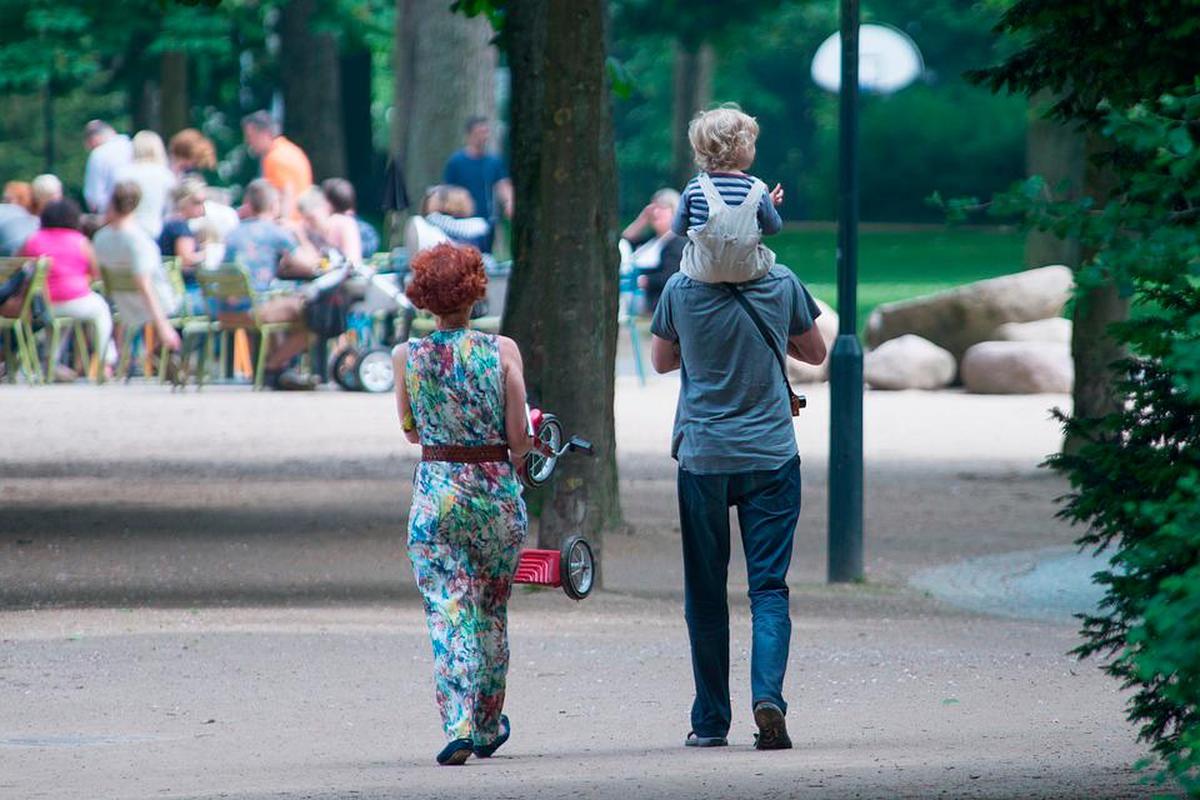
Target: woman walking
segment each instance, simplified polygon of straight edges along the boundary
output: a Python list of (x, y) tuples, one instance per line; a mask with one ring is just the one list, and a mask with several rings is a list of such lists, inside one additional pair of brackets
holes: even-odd
[(437, 329), (424, 339), (400, 345), (394, 351), (398, 408), (406, 438), (422, 446), (422, 460), (415, 471), (407, 546), (424, 604), (434, 652), (436, 698), (449, 742), (436, 758), (441, 765), (462, 765), (471, 754), (488, 758), (508, 739), (512, 728), (502, 713), (509, 659), (506, 608), (520, 547), (526, 533), (528, 518), (513, 460), (526, 454), (533, 444), (527, 430), (522, 363), (517, 345), (510, 339), (467, 329), (471, 307), (486, 294), (486, 275), (478, 249), (442, 244), (415, 256), (407, 297), (437, 317)]

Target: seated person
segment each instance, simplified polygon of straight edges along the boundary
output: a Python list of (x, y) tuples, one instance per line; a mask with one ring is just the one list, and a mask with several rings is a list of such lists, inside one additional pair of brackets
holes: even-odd
[(136, 293), (116, 293), (112, 298), (126, 331), (130, 333), (145, 324), (152, 323), (162, 342), (171, 350), (179, 350), (180, 338), (168, 319), (181, 308), (181, 298), (176, 296), (162, 263), (161, 254), (157, 245), (137, 222), (134, 213), (141, 199), (141, 190), (136, 182), (120, 181), (115, 184), (106, 212), (106, 224), (96, 233), (93, 244), (100, 267), (116, 272), (128, 272), (134, 275), (138, 288)]
[(622, 231), (623, 248), (629, 251), (622, 261), (622, 270), (630, 269), (638, 271), (638, 286), (646, 293), (647, 309), (652, 312), (656, 305), (668, 278), (680, 269), (680, 263), (686, 239), (675, 234), (672, 230), (672, 222), (676, 214), (680, 199), (679, 193), (673, 189), (665, 188), (658, 190), (636, 219)]
[(446, 234), (453, 243), (470, 245), (483, 251), (491, 236), (491, 225), (485, 218), (475, 215), (474, 200), (466, 189), (458, 186), (440, 185), (429, 188), (422, 204), (422, 213), (425, 221)]
[[(93, 323), (96, 339), (93, 343), (108, 365), (115, 363), (115, 348), (111, 347), (112, 319), (108, 304), (104, 297), (91, 290), (91, 283), (100, 277), (93, 246), (80, 231), (81, 210), (71, 198), (49, 202), (42, 210), (40, 218), (41, 227), (23, 245), (19, 255), (33, 258), (45, 256), (49, 258), (49, 268), (46, 283), (53, 316), (83, 320)], [(62, 347), (50, 356), (55, 365), (61, 359)]]
[(31, 187), (27, 183), (11, 181), (4, 187), (3, 200), (0, 204), (0, 257), (10, 256), (18, 252), (26, 241), (38, 230), (39, 224), (38, 216), (33, 211), (35, 207)]
[(266, 291), (277, 277), (284, 278), (306, 279), (318, 274), (320, 255), (309, 243), (302, 242), (279, 222), (280, 199), (278, 190), (263, 179), (256, 179), (247, 186), (244, 201), (250, 214), (229, 236), (226, 242), (226, 260), (240, 264), (249, 271), (252, 285), (256, 291)]
[(196, 286), (195, 271), (205, 264), (205, 250), (192, 227), (192, 221), (203, 217), (205, 213), (206, 187), (202, 179), (187, 176), (178, 184), (172, 193), (175, 211), (164, 223), (159, 243), (163, 257), (175, 257), (179, 258), (186, 285), (190, 288)]
[(334, 214), (332, 207), (323, 192), (315, 187), (310, 187), (299, 199), (298, 208), (304, 225), (295, 232), (302, 241), (306, 238), (332, 264), (347, 262), (351, 264), (362, 264), (361, 240), (357, 224), (353, 219), (343, 214)]
[(356, 214), (356, 194), (353, 186), (348, 180), (341, 178), (329, 178), (322, 182), (321, 188), (333, 211), (334, 218), (347, 217), (355, 223), (359, 230), (362, 258), (368, 259), (379, 250), (380, 240), (375, 228)]
[[(319, 255), (310, 245), (300, 242), (277, 222), (281, 210), (278, 190), (262, 178), (249, 183), (244, 200), (251, 215), (231, 233), (227, 242), (227, 258), (247, 268), (256, 291), (267, 290), (275, 277), (305, 279), (319, 275)], [(270, 350), (265, 367), (267, 385), (277, 389), (314, 389), (316, 378), (285, 371), (290, 362), (308, 346), (308, 331), (303, 327), (306, 299), (298, 293), (268, 299), (258, 306), (255, 316), (259, 323), (300, 323)], [(227, 325), (249, 325), (250, 300), (242, 304), (233, 304), (215, 309), (218, 320)]]

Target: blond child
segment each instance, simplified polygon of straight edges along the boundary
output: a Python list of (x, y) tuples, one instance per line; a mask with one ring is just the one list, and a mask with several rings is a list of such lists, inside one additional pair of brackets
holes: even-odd
[(739, 283), (757, 279), (767, 274), (775, 263), (775, 253), (762, 244), (762, 236), (776, 233), (782, 228), (782, 221), (775, 207), (783, 202), (783, 190), (778, 184), (768, 192), (764, 182), (745, 172), (754, 161), (759, 127), (755, 119), (733, 105), (699, 113), (689, 124), (688, 135), (700, 173), (687, 183), (672, 227), (676, 234), (687, 237), (680, 269), (688, 277), (707, 283)]

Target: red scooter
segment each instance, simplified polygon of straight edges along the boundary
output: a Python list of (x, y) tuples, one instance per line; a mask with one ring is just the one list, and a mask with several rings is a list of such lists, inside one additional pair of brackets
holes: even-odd
[[(580, 600), (588, 596), (594, 586), (595, 566), (593, 551), (586, 539), (580, 535), (571, 535), (564, 540), (559, 550), (526, 549), (521, 552), (514, 579), (515, 583), (524, 583), (562, 588), (570, 598)], [(595, 451), (590, 441), (574, 435), (565, 441), (562, 423), (552, 414), (545, 413), (538, 409), (527, 409), (530, 430), (535, 444), (518, 468), (518, 472), (525, 486), (532, 489), (543, 485), (550, 479), (560, 457), (569, 452), (577, 452), (592, 456)]]

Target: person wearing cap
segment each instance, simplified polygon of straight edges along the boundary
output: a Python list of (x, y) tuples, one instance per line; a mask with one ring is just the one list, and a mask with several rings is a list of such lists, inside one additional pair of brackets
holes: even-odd
[(115, 131), (112, 126), (102, 120), (92, 120), (85, 125), (84, 134), (85, 147), (90, 151), (85, 167), (84, 182), (84, 196), (87, 207), (93, 213), (100, 215), (105, 213), (117, 181), (117, 173), (133, 161), (133, 150), (130, 138)]

